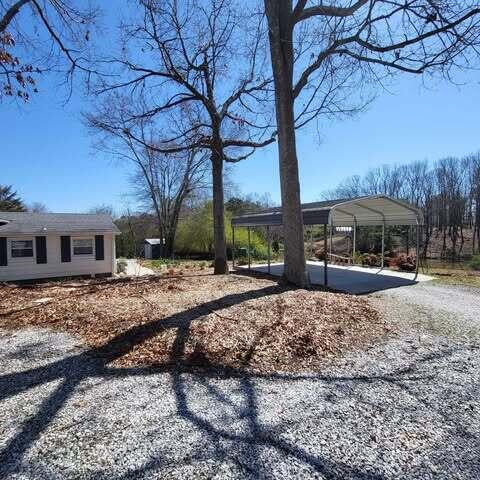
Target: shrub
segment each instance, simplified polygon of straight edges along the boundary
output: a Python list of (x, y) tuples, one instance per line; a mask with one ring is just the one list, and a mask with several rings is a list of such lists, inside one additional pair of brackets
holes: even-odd
[(380, 264), (378, 256), (372, 253), (367, 253), (362, 255), (362, 265), (371, 266), (377, 266)]
[[(266, 260), (268, 257), (268, 251), (266, 246), (261, 244), (251, 244), (250, 255), (252, 260)], [(248, 247), (240, 247), (235, 249), (235, 255), (236, 259), (244, 258), (248, 259)]]
[(325, 250), (323, 247), (315, 250), (314, 254), (317, 259), (323, 261), (325, 258)]
[(363, 254), (360, 252), (358, 251), (357, 250), (353, 256), (353, 263), (356, 264), (363, 264)]
[(394, 267), (398, 264), (396, 264), (396, 259), (392, 257), (385, 257), (384, 260), (386, 266), (390, 267)]
[(274, 254), (278, 255), (278, 254), (280, 250), (280, 246), (278, 240), (273, 240), (271, 244), (271, 247)]
[(473, 256), (469, 263), (470, 268), (474, 269), (472, 270), (480, 271), (480, 255), (477, 255)]
[(177, 260), (173, 260), (169, 258), (158, 258), (160, 259), (149, 260), (148, 263), (148, 267), (156, 269), (160, 269), (165, 266), (168, 268), (171, 266), (179, 266), (180, 264), (181, 263)]
[(248, 263), (248, 259), (246, 257), (242, 256), (236, 259), (236, 261), (237, 265), (242, 266), (247, 265)]
[(403, 254), (401, 254), (396, 257), (395, 262), (396, 266), (401, 270), (406, 271), (414, 271), (416, 268), (416, 259), (414, 256)]

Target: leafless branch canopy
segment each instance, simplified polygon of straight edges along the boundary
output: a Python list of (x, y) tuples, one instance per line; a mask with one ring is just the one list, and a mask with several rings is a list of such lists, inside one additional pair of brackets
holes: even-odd
[(298, 100), (296, 107), (297, 127), (305, 124), (322, 114), (333, 115), (355, 112), (369, 101), (375, 89), (368, 88), (396, 72), (406, 72), (415, 74), (438, 73), (450, 79), (451, 67), (468, 68), (475, 66), (478, 59), (480, 36), (480, 3), (473, 1), (396, 0), (318, 1), (298, 0), (292, 12), (292, 24), (295, 55), (294, 66), (293, 97)]
[[(2, 82), (0, 95), (15, 96), (28, 100), (29, 91), (35, 91), (35, 79), (37, 75), (47, 71), (60, 70), (65, 74), (65, 84), (69, 85), (71, 94), (73, 74), (77, 71), (83, 72), (89, 81), (91, 75), (98, 72), (94, 69), (90, 46), (90, 36), (99, 11), (87, 7), (80, 9), (73, 0), (0, 0), (0, 78)], [(32, 21), (28, 21), (29, 14)]]
[[(117, 96), (100, 106), (94, 114), (89, 114), (85, 117), (87, 125), (99, 139), (96, 145), (97, 149), (122, 161), (128, 162), (134, 167), (132, 181), (136, 196), (145, 206), (147, 211), (152, 211), (157, 221), (158, 236), (166, 241), (161, 244), (161, 256), (168, 257), (172, 254), (176, 229), (182, 205), (188, 197), (207, 186), (206, 179), (209, 173), (209, 160), (208, 155), (198, 150), (192, 149), (185, 151), (180, 149), (173, 153), (160, 153), (155, 147), (161, 135), (150, 119), (141, 118), (136, 120), (136, 130), (140, 136), (138, 141), (131, 137), (126, 118), (128, 98)], [(171, 145), (173, 151), (175, 145)]]
[(273, 142), (274, 128), (271, 119), (271, 104), (266, 101), (271, 94), (271, 80), (266, 67), (264, 45), (264, 19), (253, 10), (250, 17), (244, 6), (224, 0), (207, 1), (191, 0), (182, 3), (175, 0), (140, 0), (141, 12), (134, 21), (123, 26), (123, 53), (112, 61), (113, 67), (122, 69), (119, 81), (101, 83), (97, 93), (102, 94), (120, 90), (129, 94), (132, 100), (130, 137), (141, 144), (143, 140), (134, 129), (137, 118), (162, 118), (165, 125), (163, 140), (152, 147), (162, 153), (172, 153), (190, 149), (206, 149), (222, 156), (224, 161), (235, 162), (251, 154), (255, 149)]

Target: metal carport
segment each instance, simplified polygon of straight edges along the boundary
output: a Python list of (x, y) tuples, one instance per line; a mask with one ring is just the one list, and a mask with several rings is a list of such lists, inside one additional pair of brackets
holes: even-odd
[[(324, 225), (324, 241), (325, 249), (324, 272), (324, 284), (328, 286), (327, 226), (333, 227), (353, 227), (353, 254), (355, 253), (356, 231), (358, 226), (382, 226), (382, 244), (381, 265), (382, 269), (384, 265), (384, 248), (385, 226), (406, 225), (416, 226), (416, 254), (417, 258), (415, 275), (418, 274), (420, 235), (420, 228), (423, 224), (423, 216), (421, 211), (409, 203), (384, 195), (375, 195), (358, 197), (350, 199), (340, 199), (309, 203), (301, 205), (304, 225)], [(270, 274), (271, 253), (270, 226), (279, 226), (283, 224), (281, 207), (276, 207), (257, 212), (235, 217), (231, 220), (233, 243), (233, 253), (235, 249), (235, 227), (248, 227), (248, 237), (250, 241), (250, 227), (266, 227), (268, 242), (268, 270)], [(250, 269), (250, 245), (248, 251)], [(235, 259), (233, 254), (233, 263), (235, 266)]]

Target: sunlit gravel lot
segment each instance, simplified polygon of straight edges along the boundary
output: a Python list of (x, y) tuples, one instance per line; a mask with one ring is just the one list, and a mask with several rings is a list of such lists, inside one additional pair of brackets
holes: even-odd
[[(233, 478), (424, 479), (480, 479), (480, 348), (475, 329), (464, 327), (474, 305), (466, 306), (465, 315), (458, 311), (466, 301), (465, 290), (449, 290), (451, 295), (460, 295), (453, 314), (445, 313), (447, 298), (428, 301), (428, 291), (416, 291), (417, 285), (374, 295), (371, 300), (393, 324), (391, 337), (371, 348), (357, 351), (314, 374), (224, 376), (144, 368), (113, 368), (85, 353), (81, 340), (62, 333), (30, 329), (0, 332), (0, 478), (19, 479), (85, 478), (90, 479), (159, 478)], [(447, 294), (434, 289), (429, 295)]]

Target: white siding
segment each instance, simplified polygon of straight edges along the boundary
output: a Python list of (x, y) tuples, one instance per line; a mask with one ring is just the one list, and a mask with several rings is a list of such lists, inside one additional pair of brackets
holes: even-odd
[[(47, 264), (36, 264), (35, 236), (17, 236), (7, 237), (7, 244), (8, 266), (0, 266), (0, 281), (9, 281), (69, 276), (112, 273), (112, 268), (115, 268), (114, 249), (114, 234), (104, 234), (104, 260), (100, 261), (95, 260), (95, 233), (89, 234), (83, 234), (76, 235), (71, 235), (71, 262), (61, 263), (61, 256), (60, 235), (47, 235)], [(22, 240), (33, 239), (34, 257), (16, 258), (11, 258), (11, 240)], [(92, 238), (94, 250), (93, 255), (73, 255), (73, 238)]]
[(149, 243), (145, 242), (144, 245), (144, 255), (145, 259), (152, 259), (152, 247)]

